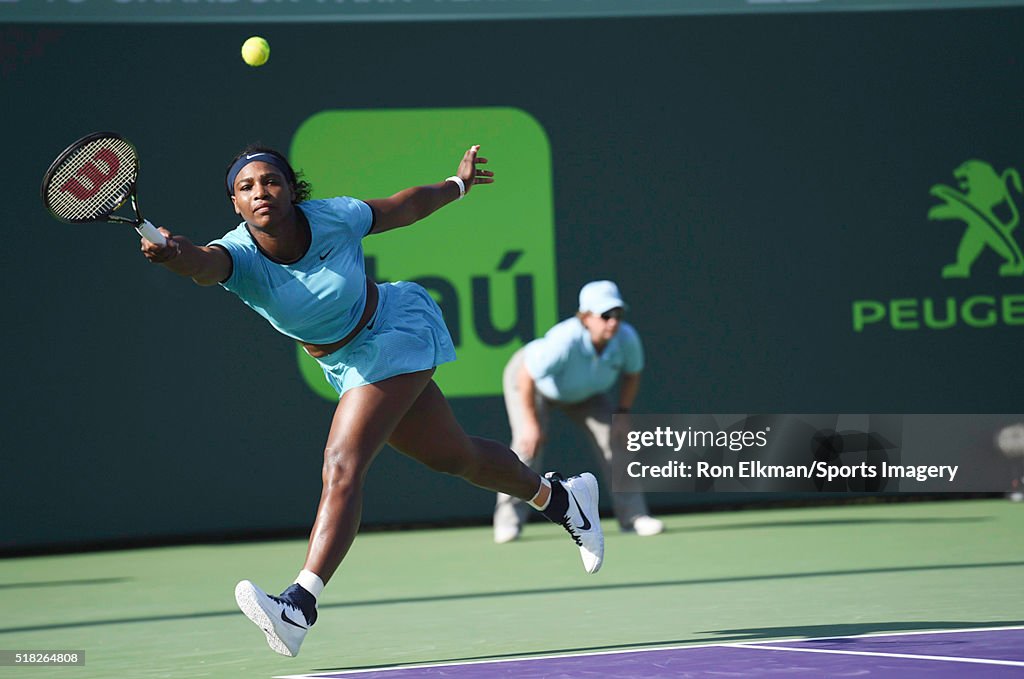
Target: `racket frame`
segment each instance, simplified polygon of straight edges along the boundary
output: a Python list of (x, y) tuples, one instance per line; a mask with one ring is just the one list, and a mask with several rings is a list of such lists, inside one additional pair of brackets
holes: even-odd
[[(134, 145), (120, 134), (110, 131), (101, 131), (89, 134), (77, 140), (64, 149), (51, 164), (44, 175), (40, 189), (40, 196), (48, 212), (55, 218), (62, 222), (76, 224), (101, 222), (129, 224), (144, 238), (157, 245), (166, 245), (166, 239), (156, 227), (142, 216), (138, 203), (136, 188), (139, 170), (138, 155)], [(92, 218), (67, 218), (57, 215), (50, 206), (48, 198), (48, 190), (57, 171), (69, 157), (91, 142), (103, 138), (115, 138), (130, 146), (135, 157), (135, 172), (124, 196), (113, 210), (105, 215)], [(129, 199), (137, 219), (114, 214), (113, 211), (119, 209)]]

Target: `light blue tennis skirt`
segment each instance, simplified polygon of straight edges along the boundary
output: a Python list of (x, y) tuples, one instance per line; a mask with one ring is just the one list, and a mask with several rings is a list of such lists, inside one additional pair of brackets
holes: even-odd
[(348, 345), (317, 360), (324, 371), (327, 380), (340, 396), (352, 388), (381, 381), (397, 375), (425, 370), (456, 359), (453, 342), (438, 305), (423, 287), (415, 283), (401, 281), (393, 283), (378, 283), (379, 298), (376, 312), (367, 324)]

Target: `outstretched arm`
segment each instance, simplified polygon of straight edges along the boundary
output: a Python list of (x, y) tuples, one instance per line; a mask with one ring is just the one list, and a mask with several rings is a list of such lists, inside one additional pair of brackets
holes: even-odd
[(172, 235), (167, 229), (159, 228), (160, 232), (167, 238), (167, 243), (163, 246), (156, 245), (145, 239), (141, 239), (141, 251), (148, 261), (160, 264), (169, 270), (180, 275), (191, 277), (197, 284), (205, 286), (214, 285), (227, 279), (232, 271), (232, 262), (230, 256), (221, 248), (213, 246), (196, 246), (183, 236)]
[[(456, 182), (446, 180), (437, 184), (409, 188), (395, 194), (388, 198), (367, 200), (375, 214), (375, 223), (370, 233), (380, 233), (412, 224), (426, 217), (445, 205), (460, 198), (460, 188)], [(488, 184), (493, 182), (493, 172), (477, 168), (477, 164), (486, 164), (488, 159), (478, 156), (480, 145), (474, 145), (466, 151), (455, 174), (463, 181), (467, 195), (474, 184)]]

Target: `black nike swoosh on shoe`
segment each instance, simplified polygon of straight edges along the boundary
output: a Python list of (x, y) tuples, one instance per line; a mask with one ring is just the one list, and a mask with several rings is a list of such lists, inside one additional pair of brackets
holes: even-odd
[(591, 523), (579, 504), (574, 495), (572, 495), (574, 503), (575, 503), (580, 514), (583, 520), (583, 525), (575, 526), (581, 530), (589, 530), (591, 527)]
[(322, 261), (326, 259), (330, 254), (333, 250), (334, 249), (333, 247), (327, 251), (319, 256), (320, 260)]
[(306, 627), (308, 626), (299, 624), (290, 619), (286, 614), (286, 612), (282, 610), (281, 615), (282, 620), (287, 623), (304, 630), (308, 628)]

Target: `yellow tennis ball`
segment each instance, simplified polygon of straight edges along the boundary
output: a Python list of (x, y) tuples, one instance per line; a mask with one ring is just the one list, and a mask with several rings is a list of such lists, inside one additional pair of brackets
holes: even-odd
[(268, 43), (264, 38), (257, 36), (253, 36), (244, 41), (241, 51), (242, 59), (249, 65), (255, 67), (261, 66), (268, 61), (270, 53), (270, 47)]

